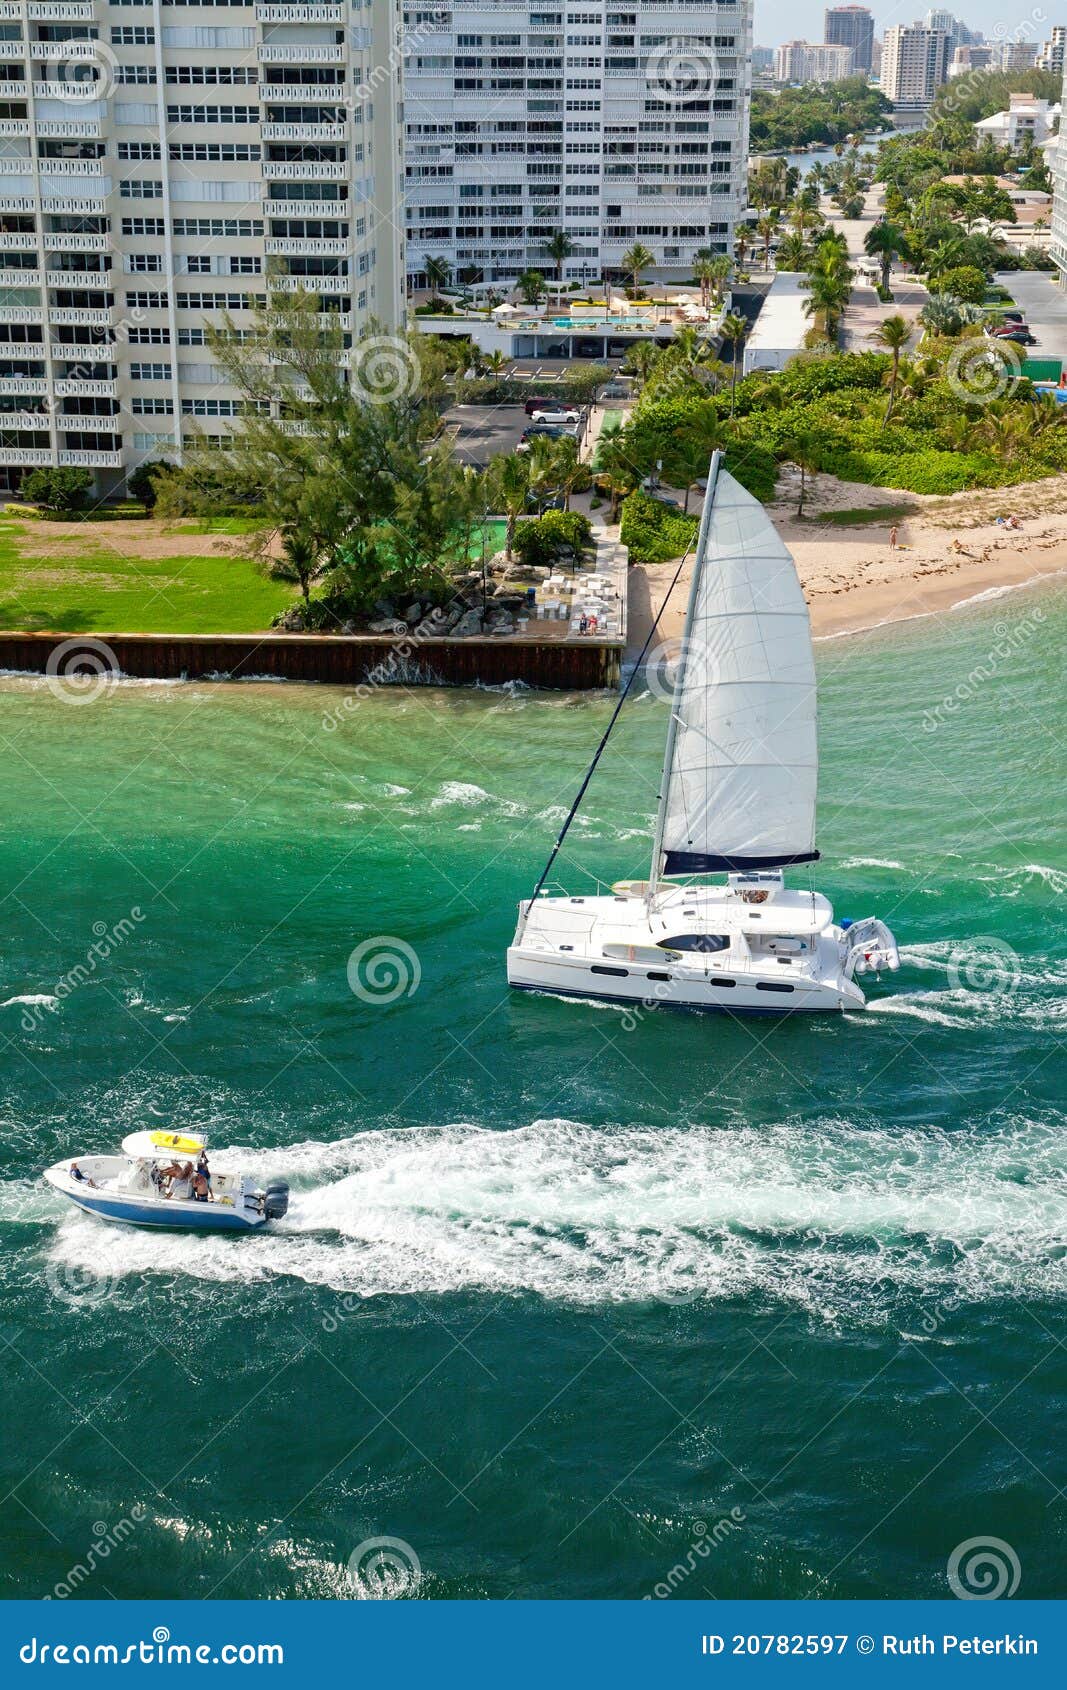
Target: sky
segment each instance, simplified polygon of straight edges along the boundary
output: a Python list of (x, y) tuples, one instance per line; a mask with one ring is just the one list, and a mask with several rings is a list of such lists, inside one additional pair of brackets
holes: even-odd
[[(957, 0), (947, 6), (970, 27), (983, 30), (990, 38), (1041, 41), (1047, 38), (1052, 24), (1067, 22), (1067, 4), (1044, 0), (1044, 4), (1031, 4), (1029, 0)], [(754, 44), (772, 47), (790, 39), (823, 40), (823, 0), (755, 0)], [(876, 35), (882, 35), (887, 25), (911, 23), (923, 19), (931, 0), (868, 0), (874, 16)]]

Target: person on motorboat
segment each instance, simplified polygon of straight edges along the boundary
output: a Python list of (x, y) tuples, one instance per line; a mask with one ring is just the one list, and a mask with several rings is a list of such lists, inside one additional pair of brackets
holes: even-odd
[(96, 1182), (81, 1170), (77, 1162), (73, 1162), (70, 1168), (70, 1176), (77, 1182), (86, 1184), (93, 1188), (96, 1188)]
[(193, 1177), (192, 1186), (192, 1200), (200, 1202), (208, 1202), (213, 1201), (209, 1181), (206, 1175), (198, 1169)]
[(206, 1180), (210, 1190), (212, 1179), (206, 1149), (201, 1149), (197, 1162), (196, 1169), (197, 1174), (203, 1176)]

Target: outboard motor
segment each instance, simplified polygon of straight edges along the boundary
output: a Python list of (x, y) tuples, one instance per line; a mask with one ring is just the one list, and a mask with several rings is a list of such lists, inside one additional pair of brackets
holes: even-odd
[(265, 1189), (263, 1201), (263, 1212), (266, 1220), (275, 1220), (283, 1218), (288, 1210), (290, 1190), (288, 1182), (284, 1180), (275, 1180), (268, 1183)]

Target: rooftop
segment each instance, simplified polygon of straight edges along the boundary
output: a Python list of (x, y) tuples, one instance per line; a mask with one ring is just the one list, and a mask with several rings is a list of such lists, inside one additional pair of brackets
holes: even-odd
[(803, 313), (807, 292), (801, 274), (789, 272), (779, 272), (772, 283), (746, 344), (746, 354), (751, 355), (763, 351), (787, 350), (800, 347), (812, 321)]

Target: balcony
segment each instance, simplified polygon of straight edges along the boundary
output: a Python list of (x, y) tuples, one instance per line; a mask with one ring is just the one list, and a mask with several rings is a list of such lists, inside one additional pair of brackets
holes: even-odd
[(313, 238), (308, 239), (267, 237), (265, 241), (265, 253), (270, 256), (348, 256), (352, 249), (352, 242), (347, 239)]
[(277, 275), (272, 278), (272, 285), (280, 291), (303, 291), (319, 295), (329, 294), (334, 295), (348, 294), (352, 291), (356, 278), (329, 276), (297, 276)]
[[(45, 22), (94, 21), (95, 7), (91, 0), (38, 0), (38, 3), (31, 3), (26, 10), (30, 21)], [(18, 16), (21, 7), (13, 6), (10, 15)]]
[(334, 4), (303, 4), (261, 3), (256, 6), (257, 21), (263, 25), (280, 24), (339, 24), (345, 21), (344, 7)]
[(257, 91), (262, 104), (290, 103), (311, 98), (317, 103), (328, 102), (332, 100), (342, 103), (350, 97), (344, 84), (308, 85), (260, 81)]
[(10, 100), (23, 100), (28, 98), (29, 92), (29, 84), (24, 80), (4, 80), (0, 85), (0, 92), (3, 98)]
[[(101, 217), (107, 215), (107, 198), (78, 198), (58, 194), (54, 196), (42, 187), (42, 209), (46, 215), (94, 216)], [(23, 200), (8, 202), (0, 199), (0, 209), (22, 209)], [(30, 199), (26, 204), (32, 210), (34, 201)]]
[(28, 43), (28, 53), (33, 60), (48, 63), (94, 62), (99, 54), (99, 44), (91, 40), (71, 40), (64, 42), (50, 43), (33, 40)]
[(0, 233), (0, 253), (7, 251), (36, 251), (37, 237), (33, 234), (9, 233)]
[(117, 382), (113, 380), (62, 378), (55, 380), (54, 387), (56, 397), (88, 397), (114, 399), (117, 397)]
[(110, 267), (104, 271), (69, 271), (52, 269), (45, 272), (45, 283), (49, 288), (94, 289), (109, 289), (112, 285)]
[[(36, 134), (42, 138), (81, 139), (99, 139), (101, 132), (101, 124), (93, 120), (44, 120), (38, 119), (35, 125)], [(0, 96), (4, 91), (4, 85), (0, 83)]]
[(47, 413), (37, 412), (14, 412), (0, 411), (0, 429), (10, 430), (47, 432), (50, 426), (50, 418)]
[(269, 161), (262, 164), (263, 179), (270, 181), (344, 181), (348, 179), (350, 168), (347, 164), (333, 161), (299, 162), (281, 162)]
[[(56, 307), (49, 308), (49, 323), (56, 326), (80, 326), (111, 327), (114, 315), (113, 308), (84, 308)], [(40, 320), (39, 317), (28, 319), (32, 321)]]
[(35, 467), (51, 467), (55, 462), (54, 455), (50, 449), (15, 447), (0, 447), (0, 463), (10, 466)]
[(4, 268), (0, 259), (0, 287), (39, 287), (41, 283), (41, 273), (37, 270), (9, 269)]
[[(345, 218), (351, 215), (351, 202), (344, 200), (317, 200), (274, 198), (260, 202), (260, 208), (267, 218), (289, 218), (298, 217), (310, 219), (325, 218)], [(306, 250), (302, 245), (300, 250)]]
[(119, 451), (94, 451), (61, 449), (58, 454), (60, 467), (99, 468), (121, 468), (123, 464), (123, 454)]
[(71, 81), (61, 80), (56, 81), (44, 79), (34, 83), (34, 93), (37, 98), (44, 99), (60, 100), (73, 107), (79, 103), (90, 103), (102, 97), (94, 82)]
[(346, 50), (343, 45), (297, 44), (265, 44), (258, 47), (259, 62), (266, 64), (341, 64), (345, 62)]
[(111, 363), (115, 355), (115, 346), (110, 343), (57, 343), (53, 338), (50, 342), (50, 350), (53, 361), (81, 366), (93, 363)]
[(30, 154), (13, 156), (0, 156), (0, 176), (33, 176), (35, 163)]
[(22, 325), (39, 324), (43, 323), (43, 311), (41, 307), (18, 306), (0, 306), (0, 324), (17, 324)]
[[(74, 233), (46, 233), (43, 237), (43, 242), (46, 252), (106, 253), (111, 250), (110, 236), (106, 234)], [(18, 237), (12, 236), (4, 238), (11, 240), (29, 239), (31, 245), (35, 244), (35, 237)]]
[(24, 397), (46, 397), (48, 389), (47, 382), (44, 377), (26, 377), (0, 376), (0, 394)]
[(0, 120), (0, 137), (28, 137), (30, 133), (30, 126), (27, 118), (17, 120)]
[(347, 139), (347, 127), (343, 124), (311, 124), (280, 122), (266, 122), (261, 125), (261, 133), (264, 141), (286, 141), (342, 143)]
[[(42, 177), (60, 179), (72, 176), (88, 176), (99, 177), (104, 174), (105, 164), (103, 159), (56, 159), (39, 159), (39, 167)], [(102, 190), (106, 192), (110, 190), (109, 184)]]

